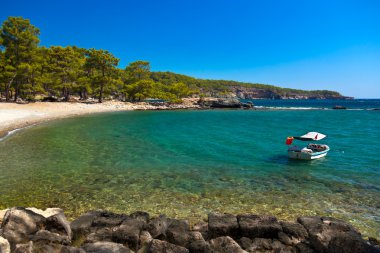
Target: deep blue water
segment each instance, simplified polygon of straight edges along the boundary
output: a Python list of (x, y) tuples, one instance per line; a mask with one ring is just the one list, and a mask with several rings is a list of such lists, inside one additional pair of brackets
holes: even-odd
[[(86, 210), (100, 208), (120, 212), (144, 210), (154, 214), (165, 213), (173, 217), (188, 218), (192, 221), (200, 220), (212, 211), (236, 213), (270, 213), (284, 219), (292, 219), (301, 215), (327, 215), (350, 221), (366, 235), (380, 238), (380, 111), (367, 110), (208, 110), (204, 111), (138, 111), (101, 114), (61, 120), (39, 125), (16, 133), (0, 142), (0, 208), (12, 206), (34, 206), (42, 208), (57, 206), (64, 208), (69, 216), (73, 217)], [(285, 137), (304, 134), (309, 131), (316, 131), (326, 134), (327, 138), (321, 142), (329, 145), (331, 149), (327, 157), (314, 161), (296, 161), (287, 159)], [(317, 103), (330, 108), (330, 101), (291, 102), (282, 100), (282, 106), (292, 103), (292, 107), (312, 107)], [(359, 102), (333, 101), (342, 106), (346, 102), (357, 108), (376, 108), (379, 100)], [(264, 106), (281, 102), (261, 100)]]

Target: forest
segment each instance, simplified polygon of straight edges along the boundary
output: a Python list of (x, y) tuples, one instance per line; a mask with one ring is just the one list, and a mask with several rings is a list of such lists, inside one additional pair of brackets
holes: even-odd
[(16, 101), (20, 100), (36, 101), (55, 98), (61, 101), (70, 101), (72, 97), (78, 97), (82, 100), (95, 99), (100, 103), (105, 99), (115, 99), (123, 101), (140, 101), (150, 98), (174, 102), (180, 102), (182, 98), (192, 95), (201, 96), (218, 96), (232, 92), (237, 88), (248, 88), (269, 91), (279, 96), (294, 95), (316, 96), (320, 95), (327, 96), (342, 96), (338, 93), (333, 91), (310, 91), (282, 88), (270, 85), (237, 82), (233, 81), (199, 79), (170, 72), (151, 72), (150, 62), (141, 60), (130, 63), (124, 70), (118, 67), (119, 59), (110, 52), (102, 49), (87, 49), (74, 46), (52, 46), (48, 47), (40, 46), (40, 30), (31, 24), (29, 20), (21, 17), (10, 17), (2, 23), (0, 30), (0, 101)]

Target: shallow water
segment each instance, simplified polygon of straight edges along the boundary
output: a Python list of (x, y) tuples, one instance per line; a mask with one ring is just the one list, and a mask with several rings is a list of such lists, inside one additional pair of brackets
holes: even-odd
[[(235, 213), (270, 213), (282, 219), (291, 219), (303, 215), (327, 215), (350, 221), (366, 236), (380, 237), (380, 152), (378, 147), (380, 138), (380, 111), (303, 110), (287, 111), (216, 110), (212, 111), (139, 111), (102, 114), (62, 120), (39, 125), (16, 133), (0, 142), (0, 209), (12, 206), (33, 206), (41, 208), (56, 206), (62, 207), (70, 218), (90, 209), (107, 209), (112, 211), (128, 213), (137, 210), (143, 210), (154, 214), (165, 213), (170, 217), (187, 218), (193, 222), (202, 219), (211, 211)], [(329, 137), (321, 142), (330, 145), (331, 150), (326, 158), (310, 162), (289, 160), (286, 155), (285, 139), (289, 135), (300, 135), (310, 130), (325, 133)]]

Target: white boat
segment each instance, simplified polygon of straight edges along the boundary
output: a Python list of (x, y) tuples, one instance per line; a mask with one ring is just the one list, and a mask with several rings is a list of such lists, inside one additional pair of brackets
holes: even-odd
[[(325, 156), (326, 156), (330, 149), (328, 145), (322, 144), (309, 143), (306, 147), (293, 146), (288, 149), (288, 156), (293, 159), (307, 160), (311, 160), (321, 158)], [(288, 137), (286, 141), (286, 145), (291, 145), (294, 139), (304, 141), (318, 141), (325, 138), (327, 136), (326, 135), (316, 132), (310, 132), (306, 134), (301, 136), (293, 137)]]

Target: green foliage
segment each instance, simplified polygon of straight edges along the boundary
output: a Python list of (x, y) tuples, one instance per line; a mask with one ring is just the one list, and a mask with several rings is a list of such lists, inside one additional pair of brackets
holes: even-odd
[(172, 102), (180, 102), (182, 98), (197, 94), (201, 97), (210, 96), (225, 96), (242, 89), (254, 89), (274, 97), (301, 96), (318, 97), (322, 96), (329, 97), (339, 97), (340, 93), (324, 90), (308, 91), (284, 88), (271, 85), (220, 80), (211, 80), (199, 79), (169, 72), (151, 72), (150, 62), (140, 60), (131, 63), (124, 69), (116, 68), (120, 60), (107, 50), (97, 49), (86, 49), (73, 46), (61, 47), (62, 46), (39, 47), (39, 29), (32, 25), (29, 20), (21, 17), (10, 17), (2, 23), (0, 30), (0, 96), (5, 95), (6, 100), (21, 98), (32, 100), (42, 96), (52, 96), (63, 97), (67, 102), (73, 94), (78, 94), (82, 100), (90, 97), (97, 98), (100, 103), (104, 97), (114, 97), (122, 100), (141, 101), (150, 98), (160, 99)]

